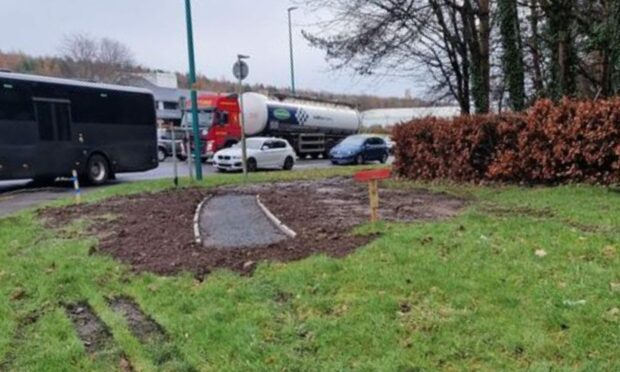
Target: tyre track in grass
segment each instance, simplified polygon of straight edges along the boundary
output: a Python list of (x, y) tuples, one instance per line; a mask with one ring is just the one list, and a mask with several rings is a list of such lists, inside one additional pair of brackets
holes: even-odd
[(120, 296), (108, 300), (107, 302), (112, 311), (121, 316), (125, 321), (131, 333), (144, 347), (157, 368), (163, 368), (169, 370), (195, 371), (195, 368), (189, 365), (184, 359), (182, 354), (164, 328), (149, 315), (145, 313), (136, 301), (130, 297), (126, 296)]

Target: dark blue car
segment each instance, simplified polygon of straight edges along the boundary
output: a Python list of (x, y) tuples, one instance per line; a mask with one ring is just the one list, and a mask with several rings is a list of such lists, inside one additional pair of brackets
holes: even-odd
[(362, 164), (368, 161), (378, 161), (382, 163), (387, 162), (389, 155), (389, 149), (384, 139), (378, 136), (368, 135), (356, 135), (348, 137), (331, 149), (329, 154), (332, 164)]

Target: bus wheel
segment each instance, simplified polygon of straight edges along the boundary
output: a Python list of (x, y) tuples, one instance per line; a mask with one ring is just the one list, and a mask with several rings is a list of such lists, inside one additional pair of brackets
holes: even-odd
[(253, 158), (249, 158), (247, 161), (247, 171), (250, 172), (255, 172), (257, 169), (257, 163), (255, 159)]
[(86, 180), (89, 184), (94, 185), (100, 185), (105, 183), (109, 178), (111, 173), (107, 159), (103, 156), (99, 154), (94, 154), (89, 158), (86, 169)]

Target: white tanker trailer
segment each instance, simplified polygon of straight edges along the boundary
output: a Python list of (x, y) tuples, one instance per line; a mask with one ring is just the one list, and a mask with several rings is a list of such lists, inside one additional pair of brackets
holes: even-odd
[(347, 136), (358, 132), (361, 125), (361, 118), (358, 111), (346, 105), (316, 101), (299, 98), (272, 98), (256, 93), (244, 93), (243, 98), (243, 107), (246, 136), (273, 136), (286, 139), (301, 157), (308, 155), (316, 158), (321, 154), (327, 155), (330, 149)]

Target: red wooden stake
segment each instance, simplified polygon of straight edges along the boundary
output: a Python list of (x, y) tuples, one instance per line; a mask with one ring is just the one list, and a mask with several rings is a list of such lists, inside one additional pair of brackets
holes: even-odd
[(391, 174), (391, 170), (387, 168), (378, 169), (368, 170), (358, 172), (354, 175), (354, 179), (358, 182), (368, 182), (369, 188), (370, 214), (370, 219), (373, 224), (379, 219), (378, 212), (379, 205), (378, 184), (378, 180), (389, 179)]

